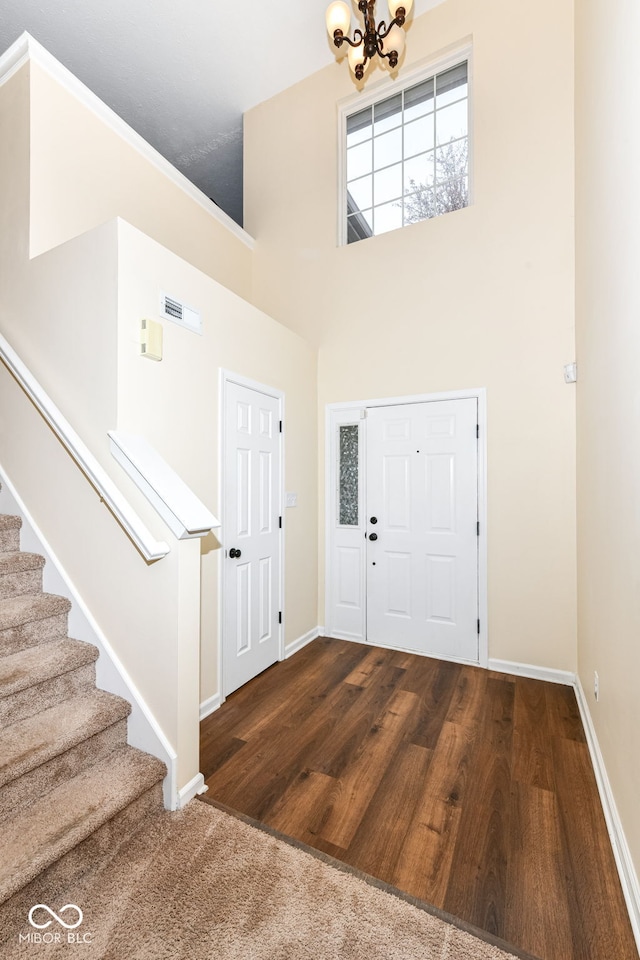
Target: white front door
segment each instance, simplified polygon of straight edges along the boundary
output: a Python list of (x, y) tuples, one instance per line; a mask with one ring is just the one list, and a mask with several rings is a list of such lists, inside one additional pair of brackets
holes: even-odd
[(223, 693), (225, 697), (278, 660), (280, 647), (280, 512), (281, 494), (280, 463), (280, 399), (226, 379), (224, 403), (225, 429), (224, 433), (223, 528), (224, 551), (222, 665)]
[(367, 549), (367, 640), (375, 645), (388, 646), (440, 657), (478, 661), (478, 524), (477, 399), (460, 399), (368, 408), (367, 414), (366, 525)]

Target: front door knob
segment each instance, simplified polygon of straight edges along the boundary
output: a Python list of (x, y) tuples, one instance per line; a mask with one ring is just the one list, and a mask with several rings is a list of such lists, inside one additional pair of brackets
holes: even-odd
[(231, 548), (229, 552), (229, 557), (233, 559), (242, 557), (241, 556), (241, 550), (235, 548)]
[(376, 541), (378, 539), (378, 535), (374, 532), (369, 535), (369, 539), (372, 541)]

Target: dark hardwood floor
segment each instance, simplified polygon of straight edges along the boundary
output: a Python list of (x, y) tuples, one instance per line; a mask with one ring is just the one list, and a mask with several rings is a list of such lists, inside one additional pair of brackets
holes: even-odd
[(275, 665), (235, 693), (201, 725), (201, 768), (209, 788), (209, 797), (469, 922), (545, 960), (638, 960), (574, 695), (571, 688), (321, 637), (285, 662)]

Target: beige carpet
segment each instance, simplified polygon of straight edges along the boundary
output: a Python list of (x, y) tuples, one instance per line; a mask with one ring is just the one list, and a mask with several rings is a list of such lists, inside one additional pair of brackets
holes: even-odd
[[(0, 949), (2, 957), (71, 957), (89, 960), (100, 958), (154, 960), (339, 960), (507, 960), (518, 954), (507, 953), (434, 915), (261, 830), (204, 803), (194, 801), (182, 812), (158, 815), (95, 874), (79, 881), (41, 890), (42, 902), (56, 912), (67, 904), (77, 904), (85, 915), (81, 924), (69, 932), (42, 910), (33, 917), (39, 923), (52, 922), (38, 934), (24, 917), (23, 926), (13, 931)], [(34, 943), (32, 938), (45, 935), (62, 943)], [(77, 919), (73, 908), (62, 915), (71, 924)], [(66, 940), (73, 937), (73, 948)]]

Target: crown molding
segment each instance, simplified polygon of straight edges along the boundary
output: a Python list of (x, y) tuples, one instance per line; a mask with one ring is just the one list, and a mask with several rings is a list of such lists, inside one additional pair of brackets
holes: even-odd
[(6, 82), (28, 61), (33, 62), (69, 92), (130, 146), (140, 154), (160, 172), (170, 180), (209, 215), (252, 251), (255, 246), (255, 239), (243, 229), (142, 137), (28, 33), (24, 32), (7, 50), (0, 58), (0, 87)]
[(29, 47), (30, 35), (25, 32), (0, 56), (0, 86), (7, 82), (28, 60), (30, 55)]

